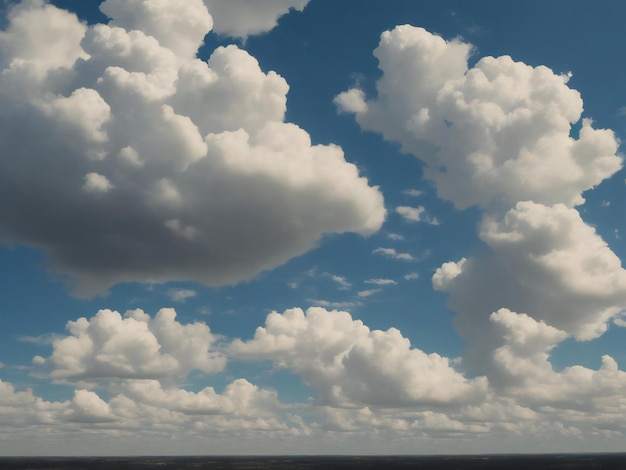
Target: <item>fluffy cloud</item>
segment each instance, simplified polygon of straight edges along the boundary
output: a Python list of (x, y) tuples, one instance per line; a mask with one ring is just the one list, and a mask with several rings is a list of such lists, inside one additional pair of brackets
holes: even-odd
[(582, 101), (578, 92), (567, 87), (568, 76), (557, 75), (545, 66), (534, 67), (512, 60), (509, 56), (481, 58), (470, 70), (467, 61), (473, 47), (458, 40), (447, 41), (421, 28), (404, 25), (382, 34), (379, 46), (374, 53), (384, 74), (377, 84), (378, 95), (369, 101), (361, 90), (353, 89), (338, 95), (335, 101), (341, 111), (355, 113), (362, 128), (382, 133), (386, 139), (400, 142), (404, 150), (426, 161), (425, 176), (435, 182), (439, 196), (462, 208), (474, 205), (491, 208), (504, 204), (510, 206), (520, 200), (531, 200), (546, 204), (563, 203), (570, 205), (583, 203), (582, 192), (594, 186), (621, 168), (621, 159), (615, 155), (619, 144), (611, 131), (594, 129), (590, 120), (583, 120), (578, 137), (570, 136), (571, 126), (579, 121), (582, 113)]
[(538, 322), (524, 314), (519, 314), (506, 309), (501, 309), (490, 316), (490, 320), (502, 334), (505, 344), (493, 351), (492, 358), (497, 375), (490, 379), (502, 388), (501, 393), (515, 397), (518, 403), (540, 410), (542, 406), (557, 410), (567, 410), (570, 419), (575, 420), (578, 412), (578, 421), (583, 422), (588, 420), (597, 424), (607, 418), (598, 416), (607, 414), (616, 419), (626, 413), (626, 400), (623, 396), (622, 391), (626, 385), (626, 372), (620, 371), (616, 362), (612, 357), (604, 354), (600, 370), (594, 370), (577, 365), (567, 367), (557, 373), (549, 361), (549, 353), (557, 344), (567, 337), (566, 333), (550, 326), (543, 322)]
[(411, 222), (425, 222), (434, 225), (439, 225), (439, 221), (435, 218), (428, 216), (424, 207), (423, 206), (419, 206), (416, 208), (408, 206), (398, 206), (395, 211), (402, 216), (406, 221)]
[(435, 354), (427, 354), (418, 349), (411, 348), (410, 342), (396, 329), (392, 328), (386, 331), (371, 330), (360, 321), (354, 320), (347, 312), (329, 311), (319, 307), (313, 307), (304, 312), (300, 309), (289, 309), (282, 314), (275, 312), (269, 314), (264, 327), (258, 328), (253, 339), (248, 341), (234, 340), (230, 352), (239, 358), (249, 360), (271, 360), (277, 367), (290, 369), (299, 375), (306, 384), (317, 389), (319, 403), (337, 406), (369, 405), (378, 407), (435, 406), (455, 405), (483, 400), (487, 385), (484, 378), (468, 379), (453, 368), (448, 359)]
[(256, 0), (252, 2), (245, 0), (204, 0), (215, 21), (214, 31), (219, 34), (243, 38), (268, 31), (275, 27), (279, 18), (293, 9), (302, 11), (307, 4), (309, 0)]
[(449, 305), (458, 313), (457, 325), (466, 337), (484, 336), (479, 331), (486, 323), (491, 312), (504, 308), (525, 313), (536, 320), (544, 322), (582, 340), (595, 338), (606, 330), (607, 322), (626, 306), (626, 274), (619, 259), (589, 225), (584, 222), (577, 211), (563, 205), (547, 206), (530, 202), (520, 202), (502, 218), (487, 217), (481, 225), (480, 236), (490, 249), (483, 254), (457, 263), (445, 263), (433, 276), (433, 287), (450, 293)]
[(206, 373), (221, 371), (225, 365), (225, 358), (213, 349), (215, 337), (205, 323), (181, 324), (176, 319), (176, 312), (172, 309), (161, 309), (153, 318), (139, 309), (126, 312), (123, 316), (113, 311), (103, 309), (90, 319), (82, 318), (67, 324), (70, 335), (53, 341), (53, 354), (44, 362), (52, 368), (51, 377), (59, 379), (74, 380), (147, 378), (158, 379), (182, 377), (195, 368)]
[(313, 145), (306, 131), (283, 121), (288, 85), (275, 72), (263, 73), (256, 60), (235, 46), (217, 48), (207, 63), (194, 58), (195, 51), (211, 27), (211, 18), (201, 0), (187, 2), (172, 15), (173, 3), (163, 0), (157, 2), (108, 0), (100, 6), (112, 22), (87, 27), (71, 14), (36, 0), (13, 7), (7, 29), (0, 33), (0, 142), (5, 150), (0, 166), (0, 241), (45, 248), (51, 271), (67, 280), (75, 295), (88, 296), (105, 293), (110, 286), (122, 282), (163, 282), (171, 280), (193, 280), (209, 285), (223, 285), (248, 279), (314, 247), (324, 233), (352, 231), (368, 235), (380, 228), (385, 216), (382, 194), (359, 175), (355, 166), (346, 162), (339, 146)]

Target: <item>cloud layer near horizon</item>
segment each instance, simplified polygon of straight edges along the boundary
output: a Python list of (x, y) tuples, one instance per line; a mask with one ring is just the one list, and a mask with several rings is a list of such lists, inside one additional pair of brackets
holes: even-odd
[(0, 33), (0, 122), (0, 140), (5, 151), (0, 170), (0, 241), (41, 247), (47, 252), (50, 271), (66, 278), (76, 296), (103, 294), (113, 285), (122, 282), (163, 282), (173, 280), (194, 280), (207, 285), (231, 284), (250, 278), (314, 247), (324, 233), (352, 231), (368, 235), (378, 229), (386, 216), (381, 193), (360, 176), (355, 166), (344, 161), (342, 150), (334, 145), (313, 145), (307, 132), (285, 121), (287, 82), (274, 72), (263, 73), (255, 59), (235, 45), (217, 48), (206, 63), (194, 57), (213, 20), (201, 0), (188, 1), (182, 10), (169, 1), (155, 2), (106, 0), (100, 9), (113, 19), (106, 25), (85, 26), (72, 14), (35, 0), (13, 6), (6, 30)]

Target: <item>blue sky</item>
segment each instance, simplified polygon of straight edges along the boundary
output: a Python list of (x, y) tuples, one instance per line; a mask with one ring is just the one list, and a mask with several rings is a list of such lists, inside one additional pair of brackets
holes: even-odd
[(620, 142), (626, 131), (626, 69), (618, 54), (624, 45), (621, 23), (626, 6), (614, 1), (513, 2), (308, 0), (223, 1), (107, 0), (5, 1), (0, 22), (0, 263), (0, 455), (251, 454), (353, 454), (620, 451), (624, 449), (626, 284), (623, 205), (625, 193)]

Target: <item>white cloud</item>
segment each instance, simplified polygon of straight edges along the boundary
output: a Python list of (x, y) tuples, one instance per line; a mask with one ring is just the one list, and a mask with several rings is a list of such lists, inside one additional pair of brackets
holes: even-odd
[(113, 186), (108, 179), (104, 176), (94, 172), (88, 173), (85, 178), (85, 183), (83, 186), (83, 190), (87, 192), (96, 193), (105, 193), (111, 190)]
[(396, 212), (401, 215), (404, 219), (409, 222), (425, 222), (432, 225), (439, 225), (439, 221), (435, 218), (429, 216), (426, 212), (425, 208), (422, 205), (416, 208), (408, 206), (399, 206), (396, 208)]
[(177, 302), (183, 302), (189, 298), (195, 297), (198, 293), (196, 291), (189, 289), (170, 289), (167, 293), (171, 300)]
[(187, 0), (183, 3), (179, 3), (168, 0), (105, 0), (100, 6), (100, 10), (113, 20), (108, 25), (121, 27), (127, 30), (138, 30), (158, 40), (160, 45), (173, 51), (178, 55), (187, 58), (193, 58), (198, 48), (202, 45), (204, 37), (213, 25), (213, 21), (202, 0)]
[[(241, 282), (313, 248), (324, 233), (356, 232), (369, 235), (379, 229), (385, 217), (382, 194), (359, 175), (356, 166), (346, 162), (339, 146), (312, 145), (307, 132), (284, 121), (288, 84), (274, 72), (263, 73), (254, 57), (234, 46), (216, 48), (207, 64), (195, 58), (195, 52), (211, 26), (211, 18), (201, 0), (188, 1), (183, 7), (165, 0), (107, 0), (101, 4), (102, 11), (113, 17), (110, 23), (86, 26), (73, 15), (36, 0), (12, 8), (8, 28), (0, 34), (0, 142), (11, 158), (0, 159), (0, 199), (12, 207), (0, 223), (3, 243), (25, 243), (46, 250), (50, 271), (66, 279), (75, 296), (103, 295), (112, 285), (122, 282), (194, 281), (214, 286)], [(29, 198), (14, 198), (23, 186), (29, 188)]]
[(407, 206), (398, 206), (395, 211), (402, 216), (406, 220), (410, 222), (419, 222), (424, 220), (423, 218), (425, 215), (425, 209), (422, 205), (416, 208)]
[(420, 350), (411, 348), (409, 341), (396, 329), (392, 328), (386, 331), (371, 330), (359, 320), (354, 320), (347, 312), (326, 310), (318, 307), (313, 307), (304, 312), (300, 309), (290, 309), (281, 314), (274, 312), (268, 315), (265, 326), (257, 328), (254, 338), (248, 341), (235, 340), (231, 345), (231, 352), (237, 357), (247, 360), (271, 360), (277, 367), (289, 369), (298, 374), (304, 382), (317, 390), (320, 403), (337, 406), (371, 405), (381, 407), (424, 406), (435, 405), (456, 405), (482, 400), (486, 391), (486, 382), (485, 378), (467, 379), (453, 368), (448, 359), (435, 354), (427, 354)]
[(395, 280), (382, 278), (379, 278), (375, 279), (369, 279), (365, 281), (363, 281), (367, 284), (372, 284), (381, 286), (388, 285), (397, 285), (397, 283)]
[(53, 341), (53, 354), (45, 361), (52, 369), (49, 376), (56, 379), (77, 380), (147, 378), (159, 379), (185, 376), (189, 372), (196, 369), (208, 373), (221, 371), (225, 365), (225, 358), (212, 347), (216, 339), (206, 324), (198, 322), (184, 325), (176, 321), (176, 313), (173, 309), (163, 308), (153, 318), (139, 309), (126, 312), (123, 316), (111, 310), (101, 310), (91, 319), (81, 318), (66, 325), (71, 335)]
[(445, 264), (432, 278), (436, 289), (450, 291), (450, 304), (460, 317), (460, 323), (467, 326), (480, 324), (480, 318), (502, 307), (525, 313), (537, 320), (541, 320), (582, 340), (598, 337), (606, 330), (607, 322), (626, 306), (626, 272), (621, 266), (620, 260), (596, 233), (594, 228), (584, 223), (576, 210), (560, 205), (550, 207), (530, 202), (520, 202), (500, 220), (488, 217), (482, 223), (480, 235), (492, 251), (472, 258), (462, 265)]
[(498, 374), (498, 385), (504, 389), (503, 393), (513, 396), (521, 403), (536, 408), (549, 406), (555, 409), (564, 410), (571, 415), (585, 413), (584, 420), (592, 421), (598, 417), (593, 414), (615, 413), (626, 405), (626, 401), (621, 392), (626, 384), (626, 372), (620, 371), (615, 360), (606, 354), (602, 358), (602, 364), (600, 370), (593, 370), (577, 365), (565, 368), (559, 372), (555, 371), (549, 361), (549, 352), (560, 342), (567, 337), (566, 333), (541, 322), (536, 321), (524, 314), (519, 314), (506, 309), (501, 309), (490, 316), (491, 322), (501, 330), (505, 343), (493, 352), (492, 359)]
[(387, 233), (387, 238), (397, 241), (400, 240), (404, 240), (405, 238), (404, 236), (399, 234), (393, 233), (389, 233), (388, 235)]
[[(405, 152), (412, 153), (426, 162), (425, 176), (434, 182), (439, 196), (464, 209), (475, 204), (487, 208), (528, 199), (545, 204), (563, 203), (570, 205), (583, 203), (582, 193), (621, 169), (621, 158), (615, 155), (619, 144), (611, 131), (593, 129), (590, 119), (583, 120), (578, 139), (570, 136), (571, 125), (579, 121), (582, 113), (582, 101), (578, 92), (567, 87), (568, 76), (558, 75), (545, 66), (532, 67), (505, 56), (481, 58), (470, 70), (466, 61), (473, 48), (457, 39), (447, 41), (421, 28), (404, 25), (382, 34), (379, 47), (374, 51), (384, 75), (377, 82), (378, 97), (368, 100), (354, 88), (339, 95), (335, 101), (343, 111), (356, 113), (357, 122), (365, 129), (381, 132), (386, 139), (399, 142)], [(357, 105), (348, 97), (361, 98)]]
[(324, 273), (323, 276), (330, 279), (338, 285), (340, 290), (347, 290), (351, 289), (352, 285), (345, 277), (336, 275), (329, 273)]
[(410, 280), (414, 280), (419, 278), (419, 273), (415, 272), (413, 272), (405, 275), (404, 274), (404, 279), (408, 281)]
[(418, 197), (424, 194), (423, 191), (415, 189), (408, 189), (403, 191), (403, 194), (414, 197)]
[(359, 297), (364, 298), (369, 297), (382, 291), (382, 289), (381, 288), (377, 288), (375, 289), (371, 289), (358, 291), (357, 294)]
[(409, 261), (417, 261), (411, 254), (398, 252), (392, 248), (386, 248), (380, 247), (373, 250), (372, 254), (379, 254), (383, 256), (398, 260)]
[(252, 2), (245, 0), (204, 0), (215, 21), (214, 31), (219, 34), (243, 38), (269, 31), (276, 26), (279, 18), (293, 9), (301, 12), (310, 0), (256, 0)]

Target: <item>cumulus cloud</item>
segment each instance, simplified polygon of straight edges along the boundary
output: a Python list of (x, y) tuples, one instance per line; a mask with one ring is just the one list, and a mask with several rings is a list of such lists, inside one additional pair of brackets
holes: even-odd
[[(235, 46), (219, 47), (205, 63), (194, 55), (213, 22), (202, 0), (187, 1), (182, 9), (168, 1), (106, 0), (100, 9), (112, 18), (109, 24), (84, 25), (74, 15), (38, 0), (20, 3), (10, 11), (8, 26), (0, 34), (0, 142), (5, 150), (0, 167), (0, 241), (40, 247), (46, 251), (50, 270), (68, 281), (74, 295), (87, 296), (106, 293), (108, 288), (119, 282), (158, 282), (192, 280), (208, 285), (224, 285), (248, 279), (314, 247), (324, 233), (352, 231), (367, 235), (379, 229), (386, 215), (381, 193), (358, 174), (357, 167), (346, 162), (339, 146), (312, 145), (309, 135), (297, 126), (284, 122), (288, 84), (274, 72), (264, 73), (255, 59)], [(228, 1), (222, 8), (248, 8)], [(303, 7), (305, 2), (280, 8)]]
[(120, 379), (161, 379), (186, 376), (191, 370), (199, 370), (206, 373), (219, 372), (225, 367), (225, 358), (213, 348), (216, 339), (206, 324), (198, 322), (184, 325), (176, 321), (176, 313), (173, 309), (163, 308), (153, 318), (139, 309), (126, 312), (123, 316), (112, 310), (101, 310), (91, 319), (83, 318), (68, 322), (67, 329), (71, 335), (52, 341), (53, 353), (45, 362), (51, 369), (50, 376), (56, 379), (77, 380)]
[(448, 359), (437, 354), (427, 354), (420, 350), (411, 347), (409, 340), (394, 328), (385, 331), (371, 330), (360, 321), (352, 319), (349, 313), (340, 311), (329, 311), (319, 307), (311, 307), (305, 312), (300, 309), (290, 309), (281, 314), (274, 312), (267, 316), (265, 326), (257, 328), (254, 338), (248, 341), (236, 340), (231, 343), (231, 353), (244, 360), (271, 360), (277, 367), (289, 369), (299, 375), (303, 382), (317, 390), (320, 404), (339, 406), (367, 405), (381, 407), (432, 406), (450, 406), (483, 400), (487, 385), (485, 378), (467, 379), (453, 367)]
[[(611, 130), (595, 129), (590, 118), (582, 119), (583, 103), (578, 92), (568, 87), (569, 74), (561, 76), (545, 66), (532, 67), (506, 56), (481, 58), (470, 68), (467, 61), (474, 48), (458, 39), (448, 41), (421, 28), (405, 25), (383, 33), (375, 53), (383, 73), (377, 84), (377, 96), (369, 97), (356, 87), (341, 94), (334, 101), (341, 111), (354, 113), (361, 128), (378, 132), (425, 162), (424, 175), (434, 183), (438, 195), (461, 209), (476, 205), (484, 211), (478, 234), (487, 246), (478, 254), (442, 264), (431, 277), (434, 289), (449, 293), (448, 305), (456, 312), (455, 326), (469, 345), (465, 365), (477, 373), (486, 374), (494, 386), (507, 388), (514, 398), (533, 406), (541, 406), (529, 397), (546, 397), (542, 404), (552, 406), (560, 394), (562, 408), (574, 408), (591, 392), (605, 396), (622, 379), (614, 360), (605, 356), (600, 372), (573, 366), (557, 374), (549, 362), (549, 351), (567, 336), (586, 341), (602, 335), (608, 323), (626, 307), (626, 274), (619, 259), (573, 207), (585, 201), (581, 194), (620, 170), (623, 159), (616, 154), (619, 143)], [(424, 209), (401, 206), (395, 210), (408, 220), (422, 221)], [(590, 385), (606, 375), (613, 371), (606, 388)], [(573, 419), (563, 427), (573, 434), (581, 432)], [(580, 395), (576, 390), (576, 380), (581, 380)]]
[(621, 168), (621, 159), (616, 154), (618, 142), (611, 131), (594, 129), (589, 119), (584, 119), (578, 137), (570, 135), (572, 126), (581, 119), (582, 101), (579, 93), (567, 86), (569, 75), (558, 75), (545, 66), (533, 67), (513, 60), (507, 56), (482, 58), (470, 69), (467, 62), (473, 47), (456, 39), (448, 41), (421, 28), (404, 25), (382, 34), (380, 44), (374, 52), (384, 73), (377, 83), (377, 96), (369, 99), (359, 89), (351, 89), (334, 99), (340, 110), (353, 113), (362, 128), (382, 133), (386, 139), (400, 142), (403, 150), (417, 156), (426, 163), (425, 176), (434, 182), (439, 196), (462, 208), (477, 205), (487, 208), (528, 199), (548, 205), (562, 203), (572, 206), (583, 203), (582, 192), (598, 184)]
[(497, 383), (492, 377), (492, 382), (504, 388), (503, 393), (515, 397), (520, 403), (537, 409), (548, 406), (554, 409), (566, 410), (573, 416), (576, 412), (585, 414), (585, 419), (589, 420), (593, 414), (611, 413), (616, 417), (615, 413), (626, 406), (626, 400), (621, 392), (626, 385), (626, 372), (620, 371), (616, 361), (608, 355), (602, 356), (600, 369), (594, 370), (577, 365), (568, 367), (558, 372), (554, 370), (549, 360), (549, 353), (557, 344), (567, 337), (567, 333), (550, 326), (542, 321), (537, 321), (524, 314), (515, 313), (507, 309), (501, 309), (490, 316), (490, 320), (501, 332), (505, 343), (493, 352), (492, 359), (497, 371)]
[(203, 0), (215, 21), (214, 31), (219, 34), (236, 37), (246, 38), (250, 36), (269, 31), (276, 26), (279, 18), (293, 9), (301, 12), (310, 0), (256, 0), (252, 2), (245, 0)]
[(544, 320), (548, 324), (582, 340), (598, 337), (606, 330), (608, 321), (622, 310), (626, 304), (626, 274), (619, 259), (590, 225), (584, 222), (577, 211), (563, 205), (547, 206), (530, 202), (520, 202), (501, 219), (488, 217), (481, 223), (480, 236), (491, 250), (458, 263), (446, 263), (433, 275), (433, 286), (450, 293), (449, 304), (459, 315), (457, 325), (463, 333), (472, 336), (492, 311), (505, 308), (524, 313), (538, 321)]

